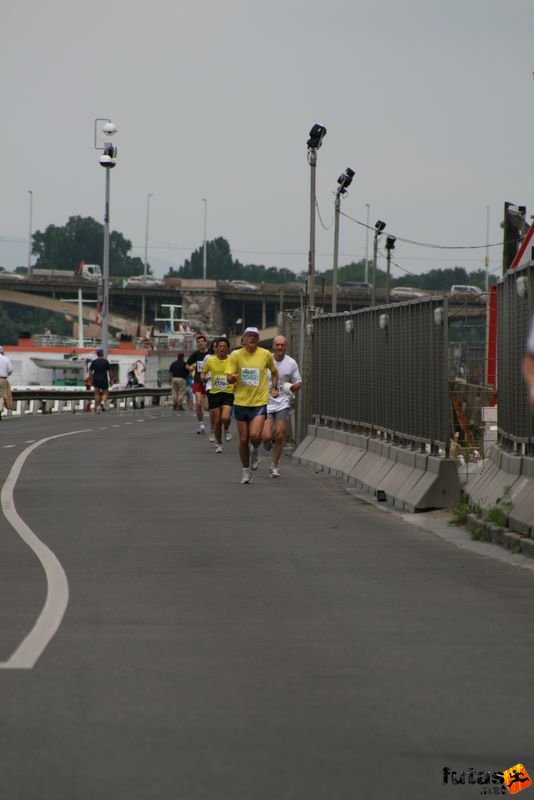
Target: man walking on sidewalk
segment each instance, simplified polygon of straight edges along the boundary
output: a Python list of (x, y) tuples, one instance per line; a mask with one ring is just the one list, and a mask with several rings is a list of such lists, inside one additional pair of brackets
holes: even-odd
[(228, 383), (234, 384), (234, 415), (237, 425), (239, 437), (239, 452), (243, 470), (241, 484), (251, 483), (251, 470), (257, 469), (259, 462), (258, 448), (261, 442), (262, 432), (266, 417), (269, 392), (268, 371), (271, 371), (271, 396), (278, 396), (278, 374), (272, 353), (264, 348), (258, 347), (259, 333), (257, 327), (249, 327), (244, 330), (243, 347), (235, 351), (229, 356), (226, 371)]

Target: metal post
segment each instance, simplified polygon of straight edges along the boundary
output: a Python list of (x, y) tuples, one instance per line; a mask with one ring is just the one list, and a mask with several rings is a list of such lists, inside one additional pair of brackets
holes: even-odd
[(29, 232), (28, 255), (28, 259), (27, 268), (28, 276), (30, 276), (32, 272), (31, 255), (32, 257), (32, 223), (33, 201), (33, 194), (32, 190), (27, 190), (30, 196), (29, 219)]
[(149, 227), (149, 220), (150, 198), (154, 195), (150, 192), (147, 196), (146, 221), (145, 236), (144, 261), (144, 277), (147, 277), (148, 264), (147, 260), (148, 256), (148, 249)]
[(79, 349), (84, 347), (84, 337), (83, 314), (83, 299), (82, 290), (80, 287), (78, 290), (78, 345)]
[(489, 291), (489, 238), (490, 216), (490, 206), (486, 206), (486, 241), (485, 264), (485, 289), (486, 295)]
[(108, 353), (109, 333), (109, 253), (110, 246), (109, 231), (110, 203), (110, 169), (106, 167), (105, 196), (104, 234), (103, 272), (102, 281), (102, 314), (101, 312), (102, 326), (101, 344), (106, 358)]
[(376, 303), (376, 279), (377, 261), (378, 239), (379, 231), (375, 229), (374, 239), (373, 244), (373, 261), (372, 284), (372, 289), (371, 304), (373, 307)]
[(369, 281), (368, 269), (369, 265), (368, 255), (369, 251), (369, 234), (370, 212), (370, 204), (366, 204), (367, 211), (366, 224), (366, 238), (365, 261), (365, 267), (364, 278), (365, 282)]
[(310, 166), (310, 235), (308, 265), (308, 304), (310, 308), (315, 308), (315, 209), (316, 187), (316, 173), (317, 153), (315, 149), (310, 148), (308, 152), (308, 159)]
[(338, 270), (339, 238), (339, 227), (340, 205), (340, 193), (336, 191), (335, 200), (334, 234), (333, 276), (332, 277), (332, 313), (337, 313), (337, 292)]
[(206, 280), (207, 278), (207, 199), (203, 197), (204, 209), (204, 225), (203, 248), (203, 279)]

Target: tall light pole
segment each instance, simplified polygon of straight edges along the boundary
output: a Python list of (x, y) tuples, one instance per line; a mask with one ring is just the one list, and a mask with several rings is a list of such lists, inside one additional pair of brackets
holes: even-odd
[(311, 128), (307, 142), (308, 152), (308, 162), (310, 166), (310, 232), (308, 262), (308, 301), (310, 309), (315, 306), (315, 215), (316, 193), (316, 175), (317, 151), (320, 147), (323, 139), (327, 132), (325, 127), (320, 124), (316, 124)]
[(377, 262), (378, 242), (378, 238), (386, 227), (386, 223), (380, 220), (375, 223), (375, 230), (373, 246), (373, 266), (372, 293), (371, 304), (373, 307), (376, 303), (376, 280)]
[(100, 131), (106, 136), (113, 136), (118, 130), (109, 118), (97, 118), (95, 122), (95, 149), (104, 151), (99, 160), (100, 165), (105, 169), (106, 176), (105, 187), (104, 239), (102, 287), (102, 310), (100, 315), (102, 323), (101, 345), (107, 358), (109, 346), (109, 271), (110, 239), (109, 235), (110, 205), (110, 171), (116, 164), (117, 149), (108, 141), (102, 145), (98, 143), (97, 134), (97, 127), (99, 123), (105, 123)]
[(28, 190), (29, 198), (29, 225), (28, 248), (27, 273), (31, 276), (32, 268), (31, 258), (32, 256), (32, 223), (33, 201), (33, 194), (32, 190)]
[(367, 213), (366, 216), (366, 234), (365, 257), (365, 262), (364, 279), (367, 284), (369, 281), (369, 257), (368, 259), (369, 251), (369, 233), (370, 211), (370, 204), (366, 204)]
[(149, 218), (150, 204), (150, 200), (153, 195), (151, 192), (147, 195), (146, 218), (145, 238), (144, 257), (144, 271), (143, 273), (145, 278), (147, 277), (148, 261), (148, 249), (149, 227)]
[(341, 197), (345, 195), (347, 190), (351, 183), (355, 173), (350, 167), (347, 167), (344, 173), (338, 179), (338, 187), (335, 194), (334, 240), (333, 276), (332, 277), (332, 312), (337, 313), (337, 291), (338, 269), (339, 239), (339, 227), (340, 205)]
[(489, 239), (490, 217), (490, 207), (489, 204), (486, 208), (486, 239), (485, 262), (485, 291), (487, 295), (489, 291)]
[(390, 303), (390, 283), (391, 261), (391, 253), (395, 246), (396, 241), (396, 237), (392, 236), (387, 236), (385, 246), (386, 250), (387, 262), (386, 287), (386, 303)]
[(203, 279), (206, 280), (207, 276), (207, 199), (202, 197), (202, 201), (204, 205), (204, 224), (203, 247)]

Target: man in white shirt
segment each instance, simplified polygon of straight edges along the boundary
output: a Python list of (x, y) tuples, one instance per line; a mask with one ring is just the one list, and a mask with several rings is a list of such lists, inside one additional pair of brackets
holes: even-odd
[(0, 346), (0, 419), (6, 404), (6, 398), (9, 392), (9, 386), (8, 377), (12, 374), (13, 368), (10, 359), (4, 354), (4, 350), (2, 346)]
[(302, 388), (302, 380), (297, 363), (294, 359), (286, 354), (288, 343), (284, 336), (277, 336), (273, 341), (273, 354), (278, 373), (278, 385), (280, 390), (276, 397), (269, 396), (267, 408), (267, 417), (263, 429), (262, 438), (265, 449), (271, 450), (273, 434), (275, 438), (270, 473), (273, 478), (280, 477), (279, 464), (284, 445), (288, 425), (292, 397)]

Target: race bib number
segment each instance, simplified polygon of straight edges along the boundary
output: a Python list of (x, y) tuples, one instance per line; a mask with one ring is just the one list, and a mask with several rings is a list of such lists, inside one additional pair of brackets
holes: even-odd
[(216, 375), (213, 381), (213, 388), (220, 390), (226, 390), (228, 387), (228, 383), (225, 376)]
[(203, 366), (203, 361), (197, 361), (196, 364), (196, 371), (201, 374)]
[(252, 387), (258, 387), (260, 382), (260, 370), (257, 368), (242, 368), (241, 373), (241, 380), (244, 385)]

